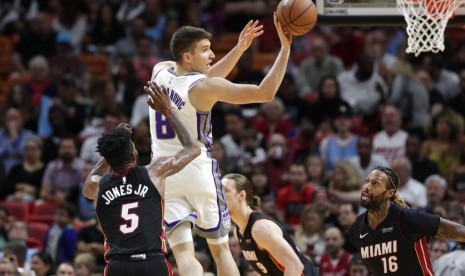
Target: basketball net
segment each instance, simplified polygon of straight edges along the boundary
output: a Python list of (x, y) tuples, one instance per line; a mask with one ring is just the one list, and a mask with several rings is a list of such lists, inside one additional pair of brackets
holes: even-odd
[(397, 7), (404, 17), (407, 23), (408, 45), (406, 52), (409, 53), (414, 53), (416, 57), (422, 52), (432, 52), (436, 53), (444, 50), (444, 32), (449, 19), (453, 16), (455, 10), (465, 2), (465, 0), (397, 0)]

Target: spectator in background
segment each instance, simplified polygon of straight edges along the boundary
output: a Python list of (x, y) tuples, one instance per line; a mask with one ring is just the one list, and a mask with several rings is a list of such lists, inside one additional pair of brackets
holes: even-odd
[(376, 115), (380, 104), (384, 103), (387, 93), (387, 85), (377, 72), (374, 69), (374, 60), (369, 54), (363, 54), (358, 57), (357, 66), (355, 70), (343, 72), (339, 74), (338, 79), (340, 86), (342, 99), (346, 100), (356, 113), (364, 116), (364, 118), (370, 118)]
[(118, 103), (117, 98), (117, 92), (115, 88), (114, 83), (110, 80), (101, 80), (95, 79), (92, 83), (90, 87), (90, 93), (94, 98), (94, 104), (90, 113), (91, 122), (94, 126), (100, 124), (103, 120), (105, 115), (110, 112), (113, 113), (119, 113), (123, 115), (122, 110), (123, 110), (122, 105)]
[(98, 270), (102, 271), (106, 264), (104, 258), (104, 254), (105, 250), (104, 245), (104, 237), (99, 226), (97, 221), (92, 221), (89, 225), (84, 227), (78, 232), (77, 241), (77, 249), (76, 253), (78, 254), (87, 253), (91, 254), (97, 260), (97, 264)]
[(340, 229), (336, 227), (331, 227), (326, 229), (324, 235), (324, 239), (326, 244), (325, 249), (325, 253), (321, 257), (319, 265), (319, 272), (321, 276), (344, 275), (349, 275), (349, 262), (351, 258), (351, 254), (343, 249), (343, 247), (345, 240)]
[(136, 55), (132, 59), (133, 66), (135, 70), (136, 75), (140, 83), (144, 83), (151, 79), (152, 70), (155, 64), (161, 61), (157, 57), (153, 56), (151, 52), (152, 42), (148, 37), (142, 37), (137, 40), (137, 48)]
[(50, 228), (46, 234), (44, 241), (44, 250), (51, 255), (54, 262), (57, 265), (63, 262), (72, 262), (76, 252), (76, 247), (77, 235), (71, 224), (76, 216), (76, 207), (69, 203), (64, 202), (59, 205), (55, 211), (53, 222), (50, 227)]
[(334, 75), (329, 75), (321, 78), (320, 82), (316, 88), (317, 89), (318, 97), (312, 105), (310, 112), (311, 112), (311, 119), (315, 126), (320, 126), (321, 123), (326, 120), (334, 120), (339, 113), (339, 109), (341, 105), (349, 105), (345, 101), (341, 99), (339, 83), (337, 79)]
[(323, 235), (325, 230), (324, 223), (324, 219), (322, 215), (317, 208), (313, 205), (307, 205), (301, 212), (301, 217), (299, 222), (300, 226), (295, 233), (295, 242), (296, 246), (301, 252), (309, 257), (315, 264), (319, 263), (320, 256), (324, 253), (325, 249), (325, 243)]
[(232, 32), (239, 32), (242, 30), (242, 26), (246, 25), (251, 18), (260, 19), (265, 13), (266, 6), (265, 1), (261, 0), (256, 1), (248, 0), (242, 0), (238, 1), (226, 1), (224, 8), (225, 16), (225, 20), (224, 27), (227, 31)]
[(442, 177), (436, 174), (428, 176), (424, 183), (426, 188), (427, 204), (425, 211), (429, 213), (435, 213), (436, 207), (442, 205), (446, 204), (445, 197), (447, 193), (447, 184), (446, 180)]
[[(435, 239), (430, 242), (430, 250), (431, 262), (433, 263), (442, 256), (446, 254), (450, 251), (449, 243), (445, 240), (437, 239)], [(441, 275), (443, 274), (439, 274), (437, 275)]]
[(29, 272), (29, 264), (26, 263), (26, 259), (27, 249), (26, 245), (22, 242), (16, 241), (8, 241), (10, 242), (6, 243), (3, 249), (3, 258), (6, 258), (12, 260), (15, 266), (17, 273), (21, 275), (28, 274)]
[(8, 241), (8, 235), (7, 228), (9, 225), (9, 217), (10, 215), (8, 210), (5, 206), (1, 205), (0, 206), (0, 251), (3, 250), (5, 243), (9, 242)]
[[(56, 49), (56, 55), (49, 59), (51, 76), (57, 81), (59, 81), (63, 75), (72, 75), (77, 77), (81, 77), (85, 69), (79, 55), (75, 53), (72, 43), (73, 38), (70, 33), (64, 32), (59, 32), (56, 37), (56, 41), (55, 45)], [(54, 47), (52, 44), (50, 47)]]
[(305, 160), (306, 171), (308, 176), (308, 181), (312, 183), (315, 187), (320, 187), (327, 186), (327, 173), (326, 166), (323, 159), (318, 155), (316, 154), (310, 154)]
[(95, 275), (96, 265), (96, 260), (93, 255), (92, 255), (88, 253), (82, 253), (77, 255), (74, 259), (74, 267), (76, 272), (76, 276), (90, 276)]
[(57, 267), (55, 274), (55, 276), (76, 276), (76, 272), (71, 262), (61, 262)]
[(135, 147), (138, 153), (138, 164), (142, 166), (142, 165), (146, 165), (150, 163), (152, 155), (151, 149), (150, 126), (149, 120), (145, 119), (138, 124), (134, 130), (132, 139)]
[[(38, 110), (40, 106), (33, 107), (31, 103), (30, 94), (27, 89), (26, 85), (20, 84), (16, 84), (11, 86), (6, 97), (6, 102), (0, 109), (2, 113), (7, 109), (12, 107), (18, 109), (22, 115), (24, 124), (24, 128), (35, 132), (37, 128)], [(37, 108), (37, 113), (35, 112), (35, 108)]]
[(53, 273), (53, 261), (51, 257), (48, 253), (44, 251), (40, 251), (32, 256), (31, 261), (31, 269), (35, 274), (37, 276), (51, 276)]
[(365, 179), (374, 168), (378, 167), (389, 167), (389, 165), (385, 158), (381, 155), (373, 153), (373, 142), (370, 136), (363, 136), (359, 138), (357, 145), (357, 155), (349, 159), (349, 162), (356, 168), (359, 175), (361, 179)]
[(277, 215), (281, 223), (296, 227), (299, 223), (300, 216), (305, 206), (313, 202), (313, 196), (315, 189), (311, 183), (307, 182), (307, 176), (304, 164), (293, 163), (289, 169), (289, 185), (283, 188), (278, 191), (276, 201), (278, 209)]
[(461, 150), (465, 146), (463, 137), (464, 125), (464, 120), (456, 113), (447, 109), (432, 117), (426, 128), (427, 130), (428, 139), (423, 142), (422, 150), (421, 154), (428, 157), (431, 160), (437, 163), (440, 172), (442, 176), (447, 176), (450, 172), (451, 166), (459, 160)]
[(71, 40), (72, 47), (73, 47), (75, 52), (80, 53), (81, 51), (81, 45), (85, 35), (86, 34), (87, 22), (85, 15), (81, 15), (79, 7), (80, 1), (74, 0), (60, 0), (56, 3), (59, 5), (57, 10), (59, 15), (53, 19), (52, 23), (52, 27), (57, 33), (64, 32), (69, 33)]
[(269, 176), (270, 181), (270, 185), (273, 191), (277, 191), (287, 183), (288, 177), (288, 170), (292, 161), (288, 158), (289, 156), (289, 151), (285, 137), (281, 134), (276, 133), (271, 135), (269, 140), (267, 144), (267, 160), (266, 164), (267, 168), (267, 172)]
[(406, 141), (406, 156), (412, 164), (412, 178), (420, 182), (424, 183), (426, 178), (431, 175), (435, 174), (439, 174), (439, 169), (436, 163), (432, 161), (426, 156), (421, 155), (422, 142), (419, 137), (413, 134), (409, 134), (409, 135)]
[[(165, 29), (167, 24), (167, 17), (162, 10), (160, 0), (145, 0), (145, 8), (141, 16), (144, 20), (146, 24), (147, 28), (145, 33), (150, 39), (152, 41), (158, 44), (161, 40)], [(188, 24), (191, 25), (193, 24)], [(148, 80), (143, 80), (146, 81)]]
[(271, 102), (267, 102), (262, 104), (260, 110), (260, 115), (253, 121), (253, 126), (258, 132), (262, 134), (264, 142), (267, 143), (271, 135), (277, 133), (281, 134), (288, 137), (293, 129), (293, 125), (291, 121), (286, 118), (284, 105), (282, 101), (276, 96)]
[(114, 6), (109, 3), (103, 3), (99, 4), (96, 21), (92, 27), (90, 31), (90, 37), (92, 44), (90, 45), (88, 50), (95, 53), (102, 54), (112, 54), (115, 50), (115, 45), (116, 41), (124, 36), (124, 30), (117, 20), (115, 14)]
[(332, 196), (327, 188), (321, 188), (315, 191), (313, 205), (322, 216), (324, 220), (324, 224), (325, 228), (332, 226), (337, 225), (337, 210), (338, 206), (334, 201)]
[(56, 39), (56, 34), (51, 27), (50, 21), (47, 15), (43, 12), (39, 12), (32, 18), (28, 21), (26, 27), (14, 49), (13, 56), (16, 66), (24, 69), (20, 70), (26, 73), (26, 67), (32, 58), (39, 55), (48, 59), (56, 55), (56, 48), (54, 47)]
[(225, 129), (227, 133), (222, 137), (221, 136), (220, 141), (224, 146), (226, 150), (226, 155), (228, 159), (228, 162), (236, 163), (242, 155), (244, 150), (244, 145), (242, 139), (243, 132), (246, 128), (247, 124), (244, 117), (239, 109), (231, 109), (224, 114), (224, 119)]
[[(145, 37), (146, 26), (145, 21), (141, 18), (135, 18), (130, 24), (130, 30), (126, 32), (126, 36), (118, 40), (115, 46), (115, 51), (114, 56), (126, 56), (131, 57), (135, 55), (137, 50), (137, 42), (140, 38)], [(157, 51), (156, 46), (154, 43), (151, 48), (151, 53), (154, 55)]]
[[(141, 94), (146, 102), (147, 100), (145, 93), (141, 93), (141, 84), (137, 78), (136, 72), (134, 67), (130, 58), (126, 57), (118, 57), (116, 60), (116, 64), (113, 68), (112, 73), (112, 79), (116, 92), (116, 102), (121, 105), (124, 113), (128, 118), (131, 118), (131, 124), (134, 123), (133, 126), (137, 126), (138, 122), (133, 121), (132, 117), (132, 108), (134, 104), (136, 97)], [(144, 107), (147, 111), (149, 106), (145, 103)], [(147, 112), (144, 117), (148, 117), (148, 111)]]
[[(26, 84), (27, 90), (29, 93), (29, 100), (32, 107), (32, 117), (37, 120), (39, 116), (41, 109), (42, 101), (50, 100), (51, 98), (56, 96), (57, 92), (57, 85), (50, 75), (49, 61), (43, 56), (35, 56), (31, 58), (28, 67), (31, 78), (30, 81)], [(45, 96), (48, 99), (44, 99)]]
[(286, 113), (293, 124), (297, 125), (302, 123), (311, 121), (311, 112), (312, 108), (308, 102), (302, 97), (300, 95), (293, 77), (291, 74), (286, 74), (284, 77), (278, 90), (277, 95), (282, 101), (285, 107)]
[(83, 169), (82, 173), (81, 180), (78, 186), (71, 188), (66, 198), (66, 201), (71, 203), (77, 206), (77, 217), (80, 221), (84, 222), (88, 222), (95, 219), (95, 207), (93, 202), (82, 195), (82, 192), (86, 178), (91, 171), (95, 163), (87, 160)]
[(144, 1), (138, 0), (126, 0), (121, 3), (121, 4), (118, 10), (116, 17), (121, 25), (126, 25), (131, 22), (142, 14), (145, 8), (145, 4)]
[(220, 169), (221, 175), (224, 175), (230, 173), (237, 172), (238, 170), (237, 164), (234, 162), (230, 162), (227, 156), (226, 148), (225, 147), (223, 143), (222, 144), (220, 140), (215, 140), (213, 141), (212, 150), (212, 158), (214, 158), (218, 163)]
[(427, 203), (426, 190), (425, 186), (411, 177), (412, 170), (412, 166), (410, 162), (407, 158), (403, 157), (399, 157), (392, 162), (392, 168), (394, 172), (398, 175), (399, 180), (399, 184), (395, 192), (408, 204), (414, 208), (422, 208), (426, 207)]
[(7, 258), (3, 258), (1, 259), (0, 260), (0, 274), (3, 275), (18, 275), (19, 273), (18, 271), (15, 263)]
[(401, 157), (405, 155), (405, 143), (408, 136), (407, 132), (402, 129), (402, 120), (401, 115), (397, 109), (397, 108), (391, 105), (386, 105), (382, 111), (381, 118), (382, 130), (376, 133), (373, 139), (373, 149), (374, 153), (382, 155), (391, 164), (395, 158)]
[(85, 164), (83, 160), (77, 157), (76, 142), (71, 138), (65, 138), (60, 141), (59, 152), (59, 157), (48, 164), (44, 174), (40, 193), (40, 197), (45, 200), (55, 200), (62, 201), (67, 197), (70, 190), (74, 187), (78, 187), (82, 178), (82, 174)]
[(26, 202), (31, 202), (39, 197), (39, 192), (41, 188), (41, 184), (45, 169), (45, 165), (41, 159), (43, 148), (43, 142), (39, 137), (31, 136), (26, 142), (24, 150), (23, 160), (22, 163), (13, 167), (8, 176), (7, 182), (5, 186), (0, 187), (2, 191), (1, 198), (6, 198), (12, 200)]
[(448, 189), (448, 195), (453, 199), (458, 200), (465, 203), (465, 146), (460, 151), (460, 156), (458, 162), (454, 164), (451, 168), (449, 177), (448, 177), (450, 185)]
[(81, 147), (80, 155), (80, 159), (93, 162), (94, 164), (97, 163), (100, 158), (100, 154), (96, 151), (97, 141), (101, 134), (101, 133), (105, 133), (112, 130), (116, 128), (120, 122), (120, 114), (113, 112), (108, 112), (104, 117), (102, 124), (102, 131), (97, 133), (94, 135), (85, 139)]
[[(361, 184), (360, 186), (361, 179), (355, 167), (348, 161), (340, 161), (336, 166), (332, 174), (329, 179), (329, 188), (330, 194), (338, 198), (342, 193), (342, 195), (347, 194), (355, 191), (359, 192), (361, 189)], [(348, 201), (355, 202), (348, 199), (342, 201)]]
[[(460, 93), (458, 94), (448, 102), (447, 106), (453, 110), (461, 115), (464, 120), (465, 120), (465, 109), (463, 108), (465, 105), (465, 69), (461, 71), (459, 76), (460, 78)], [(465, 47), (462, 46), (463, 50), (465, 50)]]
[(324, 76), (332, 75), (335, 76), (339, 75), (344, 70), (344, 66), (341, 60), (337, 57), (331, 55), (328, 50), (328, 46), (325, 40), (320, 37), (315, 37), (312, 42), (312, 50), (313, 56), (307, 58), (302, 61), (300, 65), (299, 72), (297, 76), (297, 86), (301, 95), (310, 92), (314, 92), (318, 88), (321, 81)]
[(42, 158), (45, 164), (46, 164), (58, 157), (58, 152), (60, 141), (63, 139), (71, 136), (68, 131), (67, 127), (65, 123), (65, 113), (63, 109), (57, 106), (51, 106), (48, 112), (48, 119), (50, 123), (52, 130), (51, 134), (44, 139), (44, 143), (43, 156)]
[(341, 231), (345, 241), (343, 247), (343, 249), (350, 253), (355, 253), (357, 252), (356, 248), (352, 245), (348, 239), (348, 233), (351, 226), (355, 221), (358, 214), (359, 208), (358, 204), (352, 203), (343, 203), (338, 206), (337, 213), (337, 218), (338, 226)]
[(448, 102), (458, 94), (460, 93), (459, 88), (459, 76), (454, 72), (448, 70), (444, 68), (444, 60), (440, 54), (427, 54), (423, 59), (422, 64), (422, 68), (428, 73), (430, 78), (431, 78), (433, 87), (440, 93), (445, 102)]
[(239, 168), (244, 164), (248, 163), (254, 166), (265, 163), (266, 159), (266, 153), (264, 149), (260, 146), (260, 142), (259, 135), (255, 129), (249, 128), (243, 131), (241, 140), (243, 145), (243, 151), (238, 162)]
[(42, 241), (38, 241), (36, 240), (32, 241), (29, 236), (29, 232), (28, 227), (26, 222), (21, 220), (17, 220), (12, 222), (8, 230), (8, 237), (10, 242), (18, 242), (26, 247), (25, 259), (24, 261), (26, 270), (29, 270), (31, 260), (33, 255), (39, 251), (42, 247)]
[(271, 191), (269, 183), (269, 177), (266, 172), (266, 169), (262, 166), (254, 166), (254, 168), (249, 178), (255, 195), (256, 195), (263, 201), (261, 202), (268, 200), (274, 200), (275, 198), (273, 191)]
[(350, 276), (368, 276), (372, 275), (372, 274), (368, 266), (363, 260), (359, 254), (353, 256), (350, 262), (350, 266), (349, 273)]
[(21, 162), (24, 152), (24, 150), (27, 140), (34, 135), (31, 131), (24, 129), (23, 123), (23, 119), (21, 113), (18, 109), (14, 108), (8, 108), (5, 115), (4, 120), (4, 128), (0, 130), (0, 158), (4, 161), (5, 171), (8, 174), (13, 167)]
[(350, 106), (346, 104), (341, 104), (339, 107), (338, 112), (334, 121), (335, 131), (336, 133), (326, 138), (320, 143), (319, 150), (321, 156), (325, 161), (326, 166), (329, 171), (332, 171), (335, 167), (337, 163), (343, 160), (347, 160), (357, 155), (357, 151), (358, 135), (355, 135), (352, 131), (352, 111)]

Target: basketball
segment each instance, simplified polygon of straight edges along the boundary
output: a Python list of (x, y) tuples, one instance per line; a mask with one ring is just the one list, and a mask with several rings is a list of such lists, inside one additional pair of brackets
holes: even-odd
[(314, 26), (317, 20), (317, 10), (312, 0), (281, 0), (277, 7), (276, 12), (277, 18), (281, 24), (284, 31), (295, 36), (302, 35), (308, 33)]

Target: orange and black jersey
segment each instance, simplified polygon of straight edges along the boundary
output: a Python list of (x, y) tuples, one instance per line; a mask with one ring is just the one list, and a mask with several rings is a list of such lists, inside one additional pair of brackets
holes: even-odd
[(245, 258), (256, 271), (262, 275), (283, 275), (284, 271), (284, 266), (277, 262), (270, 253), (265, 250), (260, 250), (252, 236), (252, 227), (257, 220), (264, 219), (270, 220), (276, 223), (282, 230), (284, 239), (288, 242), (304, 266), (304, 270), (303, 275), (310, 276), (316, 275), (315, 270), (311, 263), (296, 247), (291, 237), (286, 232), (284, 228), (277, 222), (261, 213), (253, 211), (250, 216), (246, 227), (244, 230), (244, 235), (241, 235), (237, 226), (235, 229), (241, 249)]
[(440, 219), (438, 216), (429, 214), (425, 212), (411, 209), (405, 209), (396, 204), (391, 203), (387, 217), (374, 229), (369, 227), (366, 220), (367, 212), (359, 215), (349, 231), (349, 237), (350, 241), (357, 249), (366, 263), (368, 264), (375, 275), (381, 275), (385, 274), (394, 275), (434, 275), (430, 259), (426, 238), (426, 236), (435, 236), (439, 227)]

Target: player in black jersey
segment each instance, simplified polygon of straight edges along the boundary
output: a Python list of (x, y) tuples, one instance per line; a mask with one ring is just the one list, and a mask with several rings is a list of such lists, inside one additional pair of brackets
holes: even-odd
[(189, 135), (186, 129), (172, 111), (170, 101), (166, 91), (150, 83), (149, 87), (144, 87), (151, 99), (150, 106), (165, 116), (174, 129), (183, 147), (174, 156), (155, 159), (148, 166), (137, 166), (137, 152), (131, 139), (131, 129), (129, 125), (123, 123), (116, 129), (101, 136), (98, 141), (97, 149), (103, 158), (96, 164), (86, 180), (83, 194), (94, 201), (97, 216), (105, 236), (105, 259), (107, 263), (105, 270), (105, 275), (115, 276), (173, 275), (169, 265), (165, 258), (166, 249), (163, 220), (163, 207), (164, 185), (165, 178), (179, 171), (200, 154), (200, 147), (197, 141)]
[(256, 271), (262, 275), (318, 275), (310, 260), (305, 257), (296, 247), (291, 237), (285, 231), (279, 223), (259, 212), (255, 211), (260, 206), (260, 199), (254, 195), (252, 186), (250, 182), (245, 176), (238, 174), (228, 174), (223, 177), (222, 182), (224, 186), (226, 202), (230, 213), (230, 217), (237, 226), (234, 232), (235, 237), (239, 242), (242, 251), (245, 258)]
[(432, 236), (446, 240), (465, 241), (465, 227), (449, 220), (421, 211), (409, 209), (405, 203), (396, 193), (400, 181), (394, 171), (388, 168), (378, 167), (369, 174), (363, 185), (360, 203), (368, 210), (358, 217), (349, 231), (349, 239), (360, 252), (362, 257), (375, 275), (434, 275), (431, 265), (426, 236)]

